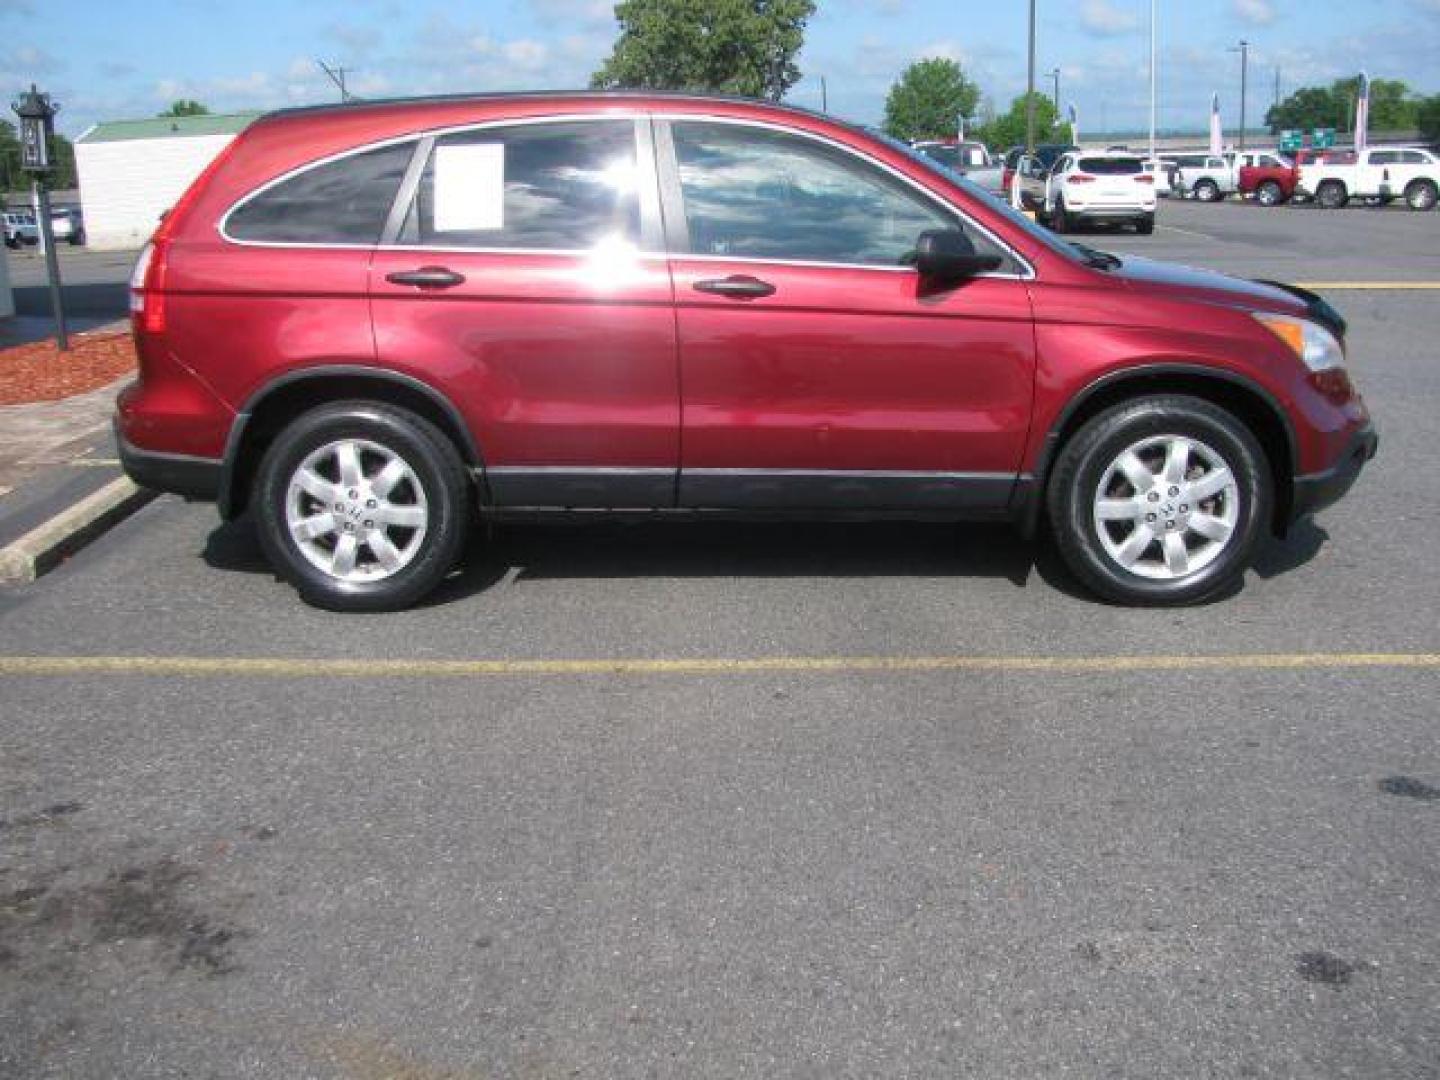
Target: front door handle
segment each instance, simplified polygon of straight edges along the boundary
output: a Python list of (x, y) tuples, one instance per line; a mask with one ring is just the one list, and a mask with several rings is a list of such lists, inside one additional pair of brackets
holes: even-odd
[(395, 272), (386, 275), (386, 280), (394, 284), (437, 289), (449, 288), (462, 284), (465, 280), (464, 276), (445, 267), (427, 266), (413, 271)]
[(757, 278), (745, 275), (732, 275), (722, 279), (701, 280), (694, 282), (693, 288), (698, 291), (739, 299), (757, 298), (771, 295), (776, 292), (775, 286)]

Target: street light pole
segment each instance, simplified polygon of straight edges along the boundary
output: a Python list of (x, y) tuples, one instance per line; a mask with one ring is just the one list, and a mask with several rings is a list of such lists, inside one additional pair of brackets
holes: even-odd
[(1035, 142), (1035, 130), (1034, 102), (1036, 67), (1036, 0), (1029, 0), (1028, 60), (1027, 71), (1026, 116), (1026, 153), (1033, 153)]
[(1149, 159), (1153, 162), (1156, 157), (1156, 138), (1157, 38), (1157, 0), (1151, 0), (1150, 23), (1149, 93)]
[(47, 180), (54, 167), (51, 150), (54, 129), (53, 120), (60, 107), (32, 83), (30, 90), (21, 94), (12, 106), (20, 121), (21, 168), (32, 174), (38, 214), (37, 225), (46, 260), (51, 305), (56, 327), (56, 342), (59, 352), (68, 352), (69, 344), (63, 304), (59, 266), (53, 236), (51, 210)]
[(1238, 150), (1243, 151), (1245, 147), (1247, 85), (1248, 69), (1248, 50), (1250, 43), (1242, 38), (1237, 47), (1227, 50), (1233, 52), (1239, 52), (1241, 57), (1240, 127), (1237, 145)]
[(1047, 74), (1053, 80), (1054, 94), (1053, 98), (1056, 111), (1058, 117), (1061, 111), (1060, 96), (1060, 81), (1061, 69), (1057, 67)]

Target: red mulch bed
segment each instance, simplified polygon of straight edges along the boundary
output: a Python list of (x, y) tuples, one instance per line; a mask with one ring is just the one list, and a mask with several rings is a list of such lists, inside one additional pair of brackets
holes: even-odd
[(125, 331), (71, 336), (69, 352), (59, 353), (53, 339), (0, 349), (0, 406), (57, 400), (102, 387), (136, 370), (137, 362), (132, 338)]

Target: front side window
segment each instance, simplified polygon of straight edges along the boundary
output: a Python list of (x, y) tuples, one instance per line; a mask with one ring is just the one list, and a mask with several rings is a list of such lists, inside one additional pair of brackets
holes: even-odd
[(633, 121), (628, 119), (527, 124), (478, 129), (438, 137), (397, 242), (406, 245), (445, 247), (580, 251), (611, 243), (640, 243), (639, 174)]
[(878, 266), (900, 266), (915, 247), (919, 234), (928, 229), (959, 228), (958, 219), (896, 178), (840, 149), (782, 132), (744, 126), (699, 122), (676, 122), (672, 129), (689, 237), (689, 251), (696, 254)]
[(225, 233), (234, 240), (275, 243), (373, 245), (378, 241), (402, 179), (416, 146), (414, 140), (349, 155), (309, 168), (259, 192), (235, 208), (225, 222)]

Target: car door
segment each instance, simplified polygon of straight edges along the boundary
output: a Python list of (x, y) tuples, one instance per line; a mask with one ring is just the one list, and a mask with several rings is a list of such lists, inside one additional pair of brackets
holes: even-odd
[(476, 435), (492, 500), (503, 506), (625, 507), (672, 506), (679, 450), (679, 389), (671, 286), (663, 251), (649, 122), (613, 115), (500, 123), (433, 135), (421, 147), (371, 267), (370, 286), (377, 350), (382, 364), (438, 382), (454, 399)]
[[(679, 339), (682, 394), (681, 506), (706, 507), (992, 510), (1006, 505), (1019, 471), (1030, 411), (1035, 360), (1027, 265), (983, 229), (888, 167), (823, 137), (752, 123), (676, 118), (657, 127)], [(1000, 256), (1003, 269), (947, 288), (928, 287), (904, 261), (922, 230), (961, 228), (977, 248)]]

